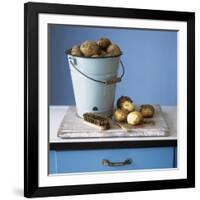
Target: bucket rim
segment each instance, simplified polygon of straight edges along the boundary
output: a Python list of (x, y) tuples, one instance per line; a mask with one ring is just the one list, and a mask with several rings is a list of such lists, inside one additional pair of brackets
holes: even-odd
[(75, 56), (70, 54), (72, 48), (68, 49), (65, 51), (65, 53), (68, 57), (68, 55), (75, 57), (81, 58), (85, 59), (83, 58), (88, 59), (88, 58), (93, 59), (99, 59), (114, 58), (119, 57), (123, 55), (123, 54), (122, 50), (121, 53), (119, 55), (115, 56), (101, 57), (96, 57), (82, 56)]

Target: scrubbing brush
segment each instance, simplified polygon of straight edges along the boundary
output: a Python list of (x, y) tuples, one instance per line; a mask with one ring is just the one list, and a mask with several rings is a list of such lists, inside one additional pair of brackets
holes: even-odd
[(83, 113), (83, 118), (86, 123), (92, 126), (96, 126), (94, 127), (98, 128), (102, 130), (105, 130), (110, 128), (110, 124), (108, 118), (97, 115), (93, 113), (85, 113), (84, 115)]

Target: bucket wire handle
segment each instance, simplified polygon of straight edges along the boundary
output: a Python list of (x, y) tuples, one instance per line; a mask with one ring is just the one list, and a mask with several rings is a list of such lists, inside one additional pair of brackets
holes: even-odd
[(121, 81), (125, 73), (125, 70), (123, 62), (120, 60), (120, 63), (122, 67), (122, 73), (120, 77), (116, 77), (108, 80), (103, 81), (95, 79), (82, 72), (75, 66), (75, 62), (76, 60), (72, 58), (69, 58), (69, 62), (70, 62), (74, 69), (87, 78), (93, 81), (104, 84), (108, 85), (110, 84), (114, 84), (118, 82), (122, 82)]

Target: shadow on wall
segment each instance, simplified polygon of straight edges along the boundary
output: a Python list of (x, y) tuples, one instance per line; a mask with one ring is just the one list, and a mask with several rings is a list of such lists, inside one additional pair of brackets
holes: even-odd
[(121, 58), (125, 66), (125, 77), (121, 83), (117, 84), (116, 95), (116, 99), (123, 95), (129, 96), (138, 104), (146, 103), (166, 105), (177, 105), (177, 32), (173, 31), (140, 30), (138, 29), (121, 29), (90, 27), (71, 26), (63, 25), (54, 25), (50, 24), (48, 28), (49, 50), (49, 105), (74, 105), (75, 103), (70, 73), (67, 58), (64, 52), (68, 49), (77, 44), (79, 44), (86, 40), (97, 40), (101, 37), (107, 37), (114, 43), (118, 44), (123, 52), (123, 54)]

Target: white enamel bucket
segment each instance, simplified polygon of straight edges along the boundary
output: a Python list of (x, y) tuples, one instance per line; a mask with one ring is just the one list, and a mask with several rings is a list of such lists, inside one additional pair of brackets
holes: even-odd
[[(77, 114), (82, 118), (84, 113), (89, 112), (95, 113), (102, 116), (111, 116), (113, 112), (113, 108), (114, 104), (116, 83), (121, 81), (124, 74), (124, 68), (123, 64), (120, 60), (120, 56), (110, 57), (97, 57), (93, 58), (73, 56), (68, 53), (68, 59), (71, 75), (76, 105), (77, 110)], [(119, 66), (119, 63), (121, 63), (123, 71), (121, 76), (117, 77), (118, 70)]]

